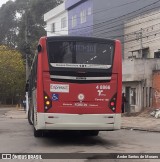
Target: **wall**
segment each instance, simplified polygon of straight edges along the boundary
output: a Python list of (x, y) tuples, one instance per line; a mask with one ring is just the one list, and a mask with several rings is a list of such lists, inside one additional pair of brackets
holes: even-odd
[[(65, 8), (68, 9), (68, 21), (69, 35), (82, 36), (92, 36), (93, 34), (92, 35), (93, 29), (93, 13), (92, 15), (93, 7), (92, 0), (88, 0), (86, 1), (82, 1), (82, 2), (77, 4), (76, 2), (78, 1), (75, 1), (75, 3), (72, 3), (72, 8)], [(82, 11), (85, 10), (87, 15), (86, 16), (86, 21), (85, 23), (81, 23), (80, 20), (80, 15), (81, 11)], [(77, 22), (75, 27), (72, 27), (72, 16), (76, 16), (76, 20)], [(91, 8), (91, 14), (88, 14), (88, 9)], [(71, 3), (69, 6), (71, 7)], [(65, 2), (68, 3), (68, 1)]]
[[(62, 4), (53, 9), (45, 14), (44, 16), (44, 20), (46, 23), (46, 28), (45, 28), (47, 32), (47, 36), (53, 36), (68, 35), (68, 13), (65, 9), (65, 3), (62, 3)], [(67, 26), (65, 28), (61, 28), (61, 19), (63, 18), (66, 17), (66, 22)], [(55, 23), (55, 32), (52, 31), (52, 24)]]
[[(159, 50), (160, 48), (159, 44), (160, 40), (160, 35), (159, 31), (160, 25), (160, 10), (143, 15), (125, 23), (125, 27), (124, 32), (125, 30), (125, 35), (124, 52), (125, 58), (131, 57), (132, 55), (132, 51), (140, 50), (142, 48), (149, 48), (149, 52), (147, 56), (149, 58), (154, 58), (154, 52)], [(139, 55), (138, 52), (134, 52), (133, 55), (134, 56), (138, 57), (136, 58), (141, 58), (141, 52)]]
[[(66, 0), (66, 9), (68, 10), (69, 14), (69, 34), (72, 35), (97, 36), (96, 37), (108, 38), (119, 39), (123, 42), (124, 42), (124, 36), (123, 38), (124, 33), (123, 26), (124, 28), (124, 23), (125, 21), (135, 17), (140, 13), (142, 13), (150, 10), (157, 6), (157, 3), (150, 5), (158, 0), (147, 0), (143, 1), (129, 0), (123, 0), (119, 1), (115, 0), (99, 0), (101, 1), (95, 0)], [(92, 5), (93, 9), (92, 12), (92, 16), (89, 16), (87, 22), (82, 25), (78, 19), (78, 22), (77, 27), (76, 27), (72, 29), (71, 24), (71, 17), (76, 14), (79, 15), (81, 10), (87, 7), (87, 5)]]
[[(80, 3), (82, 0), (66, 0), (66, 2), (65, 2), (65, 8), (68, 9), (72, 8), (73, 6), (76, 5), (77, 3)], [(84, 0), (83, 1), (84, 1)]]
[(156, 66), (157, 68), (159, 63), (160, 65), (160, 59), (125, 59), (127, 60), (123, 60), (122, 68), (123, 72), (123, 81), (145, 81), (145, 85), (146, 83), (149, 87), (152, 83), (151, 81), (152, 75), (152, 71), (156, 69)]
[(119, 0), (121, 1), (115, 0), (103, 0), (97, 1), (99, 0), (93, 0), (94, 4), (93, 8), (95, 9), (93, 10), (94, 16), (93, 22), (94, 26), (94, 35), (99, 37), (108, 38), (117, 38), (124, 42), (124, 36), (123, 38), (124, 33), (123, 28), (125, 20), (126, 21), (137, 16), (138, 14), (155, 7), (157, 5), (152, 5), (148, 7), (143, 8), (143, 7), (155, 2), (157, 0), (134, 1), (136, 0)]
[(159, 71), (154, 71), (153, 74), (153, 90), (154, 88), (153, 93), (153, 107), (156, 108), (160, 108), (160, 71), (158, 70)]
[[(143, 108), (152, 106), (152, 102), (154, 102), (154, 99), (155, 87), (157, 87), (156, 85), (154, 88), (153, 84), (152, 80), (154, 79), (152, 77), (154, 69), (155, 70), (159, 70), (160, 68), (160, 59), (126, 59), (128, 60), (123, 60), (122, 68), (123, 78), (122, 76), (123, 84), (123, 92), (126, 93), (126, 88), (128, 88), (129, 93), (127, 97), (128, 97), (130, 109), (130, 112), (138, 112), (142, 110)], [(135, 101), (136, 99), (136, 104), (131, 104), (131, 98), (132, 92), (131, 94), (132, 89), (135, 89), (135, 95), (136, 93)]]

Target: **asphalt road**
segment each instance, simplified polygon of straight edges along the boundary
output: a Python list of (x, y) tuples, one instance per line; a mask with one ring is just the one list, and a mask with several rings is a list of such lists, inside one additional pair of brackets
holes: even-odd
[[(159, 142), (160, 138), (160, 133), (155, 133), (138, 131), (124, 130), (115, 131), (109, 132), (100, 132), (99, 137), (88, 137), (80, 136), (77, 134), (65, 133), (60, 133), (57, 135), (53, 135), (40, 138), (35, 138), (33, 135), (33, 130), (31, 125), (29, 125), (26, 119), (15, 119), (9, 118), (4, 116), (4, 113), (8, 110), (0, 109), (0, 152), (3, 153), (160, 153), (160, 146)], [(79, 159), (66, 160), (62, 159), (54, 160), (55, 161), (72, 161), (76, 162), (83, 161), (88, 162), (93, 161), (97, 162), (98, 161), (123, 162), (124, 160), (116, 160), (92, 159), (89, 158), (85, 160)], [(160, 161), (160, 160), (130, 160), (132, 159), (124, 161), (130, 162), (134, 161), (135, 162), (144, 161), (142, 162)], [(41, 161), (54, 161), (52, 160), (38, 160)], [(94, 156), (90, 158), (98, 158)], [(30, 161), (36, 161), (35, 159)], [(19, 161), (17, 160), (11, 160), (14, 161)], [(22, 160), (25, 161), (27, 160)]]

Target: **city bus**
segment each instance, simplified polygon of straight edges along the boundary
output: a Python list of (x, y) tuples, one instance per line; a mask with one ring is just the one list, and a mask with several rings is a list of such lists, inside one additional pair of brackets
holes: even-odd
[(66, 131), (77, 131), (88, 134), (88, 135), (97, 136), (100, 131), (111, 131), (120, 129), (121, 123), (121, 113), (122, 91), (122, 66), (121, 45), (119, 40), (104, 39), (100, 38), (88, 37), (66, 36), (56, 36), (52, 37), (43, 37), (39, 39), (38, 51), (34, 59), (31, 69), (31, 71), (27, 86), (29, 107), (28, 114), (28, 120), (30, 124), (33, 124), (34, 130), (34, 137), (41, 137), (45, 131)]

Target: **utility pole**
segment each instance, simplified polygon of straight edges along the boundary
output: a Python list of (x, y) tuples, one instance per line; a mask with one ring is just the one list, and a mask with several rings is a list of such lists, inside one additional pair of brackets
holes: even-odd
[(143, 45), (142, 38), (143, 34), (142, 33), (143, 29), (141, 27), (140, 31), (135, 33), (136, 35), (136, 39), (139, 40), (140, 40), (140, 48), (139, 52), (140, 50), (139, 54), (140, 56), (138, 57), (142, 58), (143, 52)]
[[(27, 7), (25, 15), (25, 40), (26, 48), (28, 48), (28, 1), (27, 3)], [(26, 54), (26, 83), (27, 81), (29, 76), (29, 72), (28, 59), (28, 53), (26, 52), (25, 56)]]
[(140, 35), (139, 33), (140, 39), (140, 49), (141, 59), (143, 56), (143, 50), (142, 37), (142, 31), (143, 29), (141, 27), (140, 31)]
[[(28, 48), (28, 0), (27, 3), (27, 7), (25, 15), (25, 40), (26, 48)], [(28, 52), (26, 49), (26, 54), (25, 54), (26, 56), (26, 87), (28, 83), (29, 84), (28, 82), (29, 74), (28, 57)], [(28, 114), (29, 106), (28, 89), (27, 91), (26, 89), (26, 114)]]

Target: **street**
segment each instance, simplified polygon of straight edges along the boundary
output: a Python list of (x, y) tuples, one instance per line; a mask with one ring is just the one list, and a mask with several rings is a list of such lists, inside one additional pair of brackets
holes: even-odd
[[(104, 132), (100, 132), (99, 137), (90, 137), (78, 136), (77, 134), (73, 134), (69, 133), (65, 134), (62, 133), (57, 136), (53, 135), (40, 138), (34, 138), (33, 133), (32, 126), (28, 124), (27, 119), (17, 119), (11, 118), (4, 116), (4, 112), (11, 110), (9, 109), (0, 109), (0, 152), (3, 153), (158, 153), (160, 149), (159, 140), (160, 138), (159, 133), (127, 130), (122, 129), (118, 131)], [(98, 161), (94, 160), (89, 159), (83, 161)], [(119, 160), (113, 160), (116, 161), (121, 161)], [(80, 161), (79, 159), (75, 161)], [(146, 160), (148, 162), (151, 160)], [(128, 160), (131, 161), (133, 160)], [(155, 161), (157, 160), (152, 160)]]

